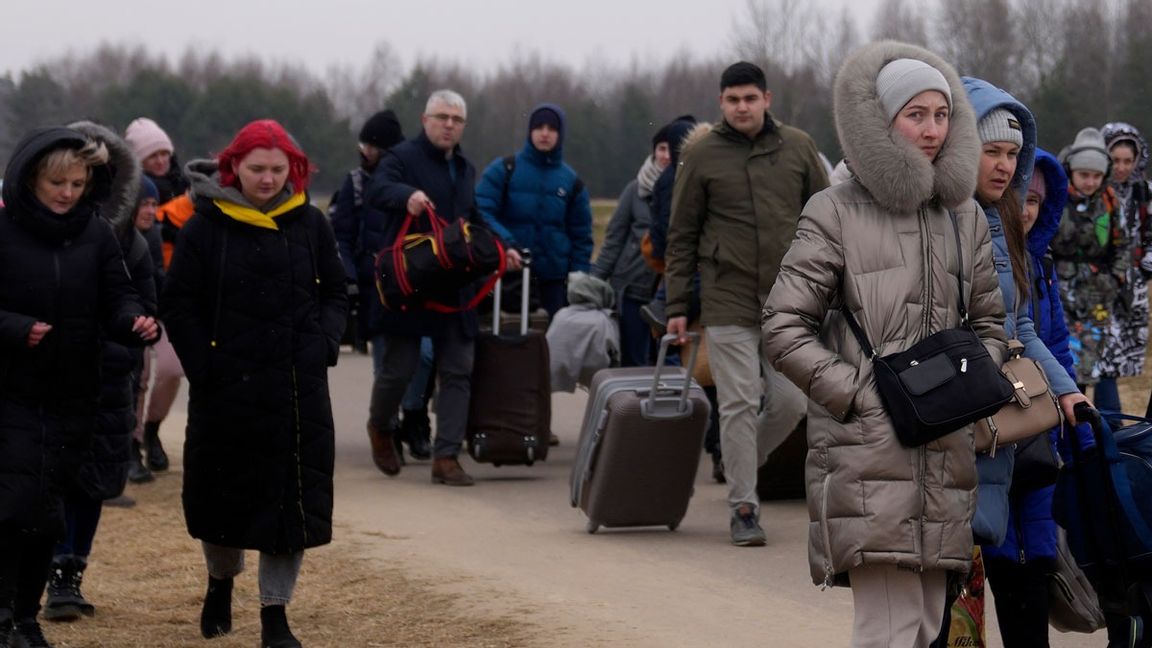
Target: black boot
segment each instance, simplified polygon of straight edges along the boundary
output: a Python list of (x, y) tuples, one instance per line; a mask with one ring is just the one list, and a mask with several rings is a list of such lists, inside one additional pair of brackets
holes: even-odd
[(53, 648), (52, 644), (47, 641), (38, 622), (33, 618), (25, 619), (15, 622), (9, 646), (12, 648)]
[(286, 617), (285, 606), (281, 605), (263, 606), (260, 611), (262, 644), (263, 648), (302, 648), (302, 645), (292, 633), (288, 625)]
[(232, 618), (231, 611), (233, 582), (233, 578), (221, 579), (210, 578), (203, 604), (200, 622), (201, 633), (204, 638), (212, 638), (228, 634), (232, 628)]
[(169, 460), (164, 450), (158, 434), (159, 430), (160, 422), (146, 422), (144, 426), (144, 447), (146, 455), (148, 468), (155, 472), (162, 472), (168, 470), (169, 466)]
[(430, 440), (431, 428), (427, 410), (403, 410), (403, 416), (401, 426), (401, 435), (408, 444), (409, 452), (414, 459), (427, 460), (431, 458), (431, 444)]
[(150, 482), (155, 479), (153, 474), (144, 463), (141, 443), (134, 439), (131, 441), (132, 447), (128, 476), (129, 481), (137, 484)]
[(52, 562), (47, 592), (46, 604), (43, 611), (44, 619), (52, 621), (74, 621), (83, 616), (94, 616), (94, 606), (84, 598), (81, 589), (83, 574), (86, 568), (86, 563), (83, 559), (73, 556), (57, 556)]

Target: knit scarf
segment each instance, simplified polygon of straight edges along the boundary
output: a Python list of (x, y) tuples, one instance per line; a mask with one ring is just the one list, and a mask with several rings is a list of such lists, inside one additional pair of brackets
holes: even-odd
[(304, 191), (296, 194), (278, 206), (266, 213), (252, 207), (218, 199), (212, 202), (225, 214), (237, 221), (258, 227), (275, 230), (280, 229), (274, 219), (304, 204), (306, 197)]
[(639, 198), (646, 199), (651, 196), (654, 184), (659, 177), (663, 169), (656, 164), (654, 155), (649, 155), (640, 169), (637, 176), (638, 190)]

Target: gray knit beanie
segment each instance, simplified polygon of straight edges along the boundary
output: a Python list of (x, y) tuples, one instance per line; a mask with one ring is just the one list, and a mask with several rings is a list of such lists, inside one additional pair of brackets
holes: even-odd
[(1073, 143), (1067, 150), (1064, 157), (1069, 169), (1075, 170), (1097, 171), (1105, 174), (1109, 169), (1110, 157), (1101, 132), (1095, 128), (1088, 127), (1079, 131)]
[(1021, 124), (1014, 114), (1003, 108), (998, 108), (986, 114), (978, 123), (977, 130), (982, 144), (993, 142), (1008, 142), (1019, 146), (1023, 146), (1023, 134)]
[(951, 90), (947, 81), (941, 72), (927, 63), (916, 59), (903, 58), (891, 61), (880, 70), (876, 80), (877, 94), (888, 121), (891, 122), (908, 101), (922, 92), (929, 90), (941, 91), (950, 107), (952, 102)]

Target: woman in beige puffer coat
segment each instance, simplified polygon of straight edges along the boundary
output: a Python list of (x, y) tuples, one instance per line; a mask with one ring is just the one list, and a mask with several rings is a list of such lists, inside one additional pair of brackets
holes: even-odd
[(973, 328), (999, 365), (1005, 354), (1004, 313), (986, 221), (973, 197), (980, 148), (973, 111), (953, 67), (919, 47), (884, 41), (858, 49), (841, 68), (834, 88), (836, 126), (854, 179), (814, 195), (802, 213), (796, 234), (765, 307), (763, 331), (773, 364), (810, 396), (806, 480), (810, 516), (809, 555), (814, 582), (827, 585), (852, 584), (856, 608), (852, 646), (926, 646), (937, 635), (943, 615), (946, 572), (968, 572), (972, 556), (970, 521), (974, 511), (977, 480), (972, 431), (968, 426), (919, 448), (900, 445), (875, 387), (871, 366), (838, 309), (850, 309), (880, 356), (903, 350), (935, 332), (960, 325), (957, 243), (948, 211), (955, 212), (960, 232), (964, 298)]

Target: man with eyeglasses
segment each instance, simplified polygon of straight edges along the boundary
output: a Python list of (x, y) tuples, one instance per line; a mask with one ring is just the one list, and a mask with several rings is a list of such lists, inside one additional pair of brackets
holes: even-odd
[[(401, 466), (389, 424), (417, 367), (420, 354), (420, 337), (431, 337), (439, 381), (432, 472), (432, 482), (454, 486), (471, 486), (474, 482), (457, 461), (464, 439), (470, 396), (475, 337), (478, 332), (478, 319), (473, 311), (447, 314), (416, 307), (405, 310), (383, 312), (380, 369), (375, 375), (367, 427), (375, 464), (390, 477), (399, 473)], [(459, 144), (466, 125), (466, 105), (464, 99), (452, 90), (438, 90), (429, 97), (422, 119), (422, 130), (418, 136), (395, 146), (384, 153), (365, 193), (369, 205), (385, 214), (385, 241), (394, 240), (407, 214), (417, 215), (410, 232), (428, 231), (430, 222), (422, 215), (429, 209), (448, 222), (460, 218), (482, 223), (474, 201), (475, 168), (462, 156)], [(470, 288), (448, 295), (436, 295), (436, 300), (449, 305), (465, 303), (472, 295)]]

